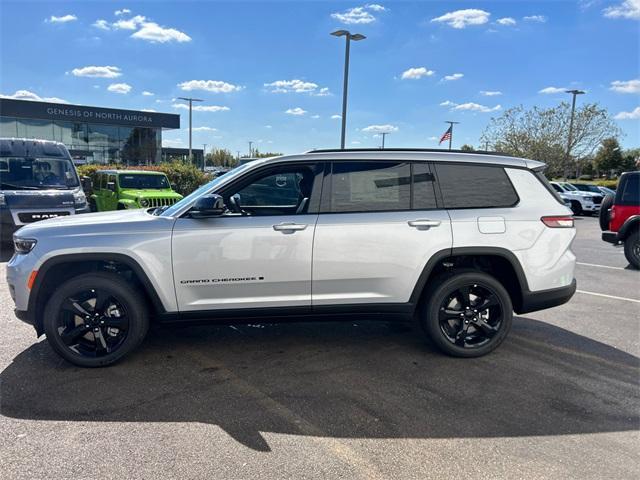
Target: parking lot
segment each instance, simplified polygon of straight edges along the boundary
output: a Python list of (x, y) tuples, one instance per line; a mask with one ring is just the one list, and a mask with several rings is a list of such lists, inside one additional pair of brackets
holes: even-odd
[(153, 329), (144, 346), (120, 364), (107, 369), (78, 369), (54, 355), (44, 339), (37, 341), (32, 328), (15, 319), (4, 279), (6, 254), (0, 265), (0, 469), (4, 478), (446, 478), (636, 478), (640, 477), (640, 273), (628, 268), (622, 250), (601, 241), (597, 218), (578, 218), (578, 234), (573, 247), (579, 261), (576, 271), (578, 291), (568, 305), (515, 318), (511, 334), (496, 352), (480, 359), (463, 360), (442, 356), (415, 331), (376, 322), (171, 328)]

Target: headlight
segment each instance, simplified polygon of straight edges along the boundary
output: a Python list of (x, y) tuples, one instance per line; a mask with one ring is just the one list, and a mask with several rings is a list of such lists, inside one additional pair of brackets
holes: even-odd
[(26, 238), (15, 237), (13, 238), (15, 252), (18, 254), (26, 254), (30, 252), (35, 246), (38, 240)]
[(588, 203), (593, 203), (593, 198), (591, 197), (585, 197), (585, 201)]
[(73, 193), (74, 199), (74, 203), (75, 207), (84, 207), (86, 204), (86, 196), (82, 190)]
[(143, 207), (148, 207), (149, 205), (149, 200), (145, 198), (139, 200), (139, 204)]

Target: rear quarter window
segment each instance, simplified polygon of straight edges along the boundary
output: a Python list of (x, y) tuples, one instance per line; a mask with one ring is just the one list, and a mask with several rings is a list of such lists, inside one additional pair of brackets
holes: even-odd
[(443, 198), (445, 208), (450, 209), (477, 208), (505, 208), (515, 206), (520, 200), (504, 169), (498, 166), (471, 165), (467, 164), (444, 164), (436, 163), (437, 178)]
[(616, 198), (615, 203), (619, 205), (624, 205), (635, 206), (640, 205), (640, 174), (633, 174), (629, 175), (625, 175), (619, 185)]

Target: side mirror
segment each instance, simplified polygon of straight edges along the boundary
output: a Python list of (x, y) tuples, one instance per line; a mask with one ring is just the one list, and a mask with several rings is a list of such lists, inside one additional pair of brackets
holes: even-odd
[(107, 182), (106, 187), (107, 189), (112, 191), (115, 192), (115, 182)]
[(192, 218), (204, 218), (215, 217), (223, 215), (226, 211), (223, 198), (219, 195), (215, 194), (209, 194), (202, 196), (196, 200), (189, 213)]
[(171, 183), (170, 186), (172, 190), (177, 191), (177, 185), (175, 183)]

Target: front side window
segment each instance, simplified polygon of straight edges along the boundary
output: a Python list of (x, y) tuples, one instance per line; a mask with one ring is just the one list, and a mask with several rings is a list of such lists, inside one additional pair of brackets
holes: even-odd
[(436, 164), (437, 176), (446, 209), (474, 208), (485, 208), (512, 207), (519, 201), (518, 197), (504, 169), (497, 166), (486, 166), (463, 164)]
[(3, 157), (0, 172), (0, 181), (2, 189), (28, 190), (49, 188), (62, 189), (76, 188), (79, 184), (75, 169), (70, 159), (54, 158)]
[(398, 162), (335, 162), (332, 166), (330, 202), (330, 212), (357, 212), (407, 210), (411, 209), (411, 171), (410, 164)]

